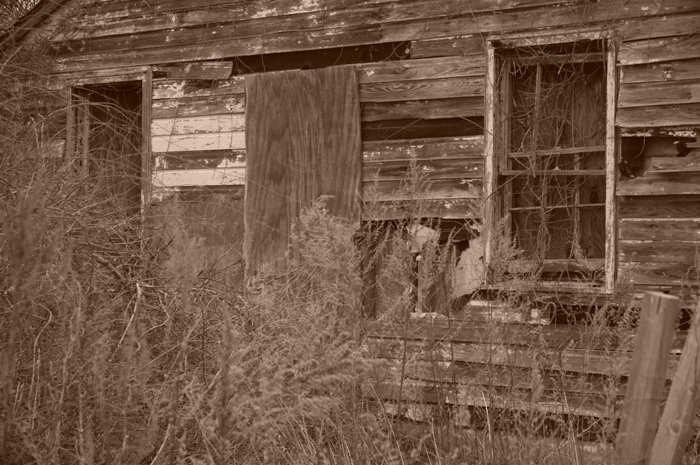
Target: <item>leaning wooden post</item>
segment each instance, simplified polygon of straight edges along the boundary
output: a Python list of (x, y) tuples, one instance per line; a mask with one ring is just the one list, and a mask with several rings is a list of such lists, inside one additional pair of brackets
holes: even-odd
[(679, 298), (656, 292), (647, 292), (644, 297), (631, 368), (622, 411), (621, 423), (617, 438), (616, 453), (618, 465), (648, 464), (661, 404), (668, 363), (675, 325), (680, 306)]
[(650, 463), (656, 465), (680, 465), (684, 455), (686, 446), (691, 436), (693, 420), (700, 403), (700, 391), (698, 387), (700, 379), (700, 303), (699, 301), (685, 343), (681, 357), (659, 425), (659, 429), (653, 444)]

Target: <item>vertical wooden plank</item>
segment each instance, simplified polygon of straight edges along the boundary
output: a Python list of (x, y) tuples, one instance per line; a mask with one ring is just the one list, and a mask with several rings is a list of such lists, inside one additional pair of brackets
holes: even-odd
[(288, 71), (246, 76), (246, 140), (247, 154), (246, 167), (245, 242), (246, 274), (251, 277), (265, 264), (283, 259), (287, 250), (292, 224), (303, 208), (310, 205), (321, 196), (331, 196), (326, 205), (330, 214), (351, 219), (359, 225), (361, 168), (360, 111), (357, 77), (352, 66), (306, 71)]
[(495, 49), (489, 41), (486, 51), (486, 73), (484, 121), (485, 157), (484, 164), (484, 210), (482, 214), (485, 226), (485, 243), (484, 258), (487, 265), (491, 263), (495, 238), (497, 222), (495, 209), (496, 205), (494, 197), (496, 186), (495, 145), (495, 111), (496, 71)]
[(700, 301), (696, 308), (692, 323), (686, 339), (682, 354), (659, 425), (659, 429), (653, 444), (650, 463), (656, 465), (680, 465), (692, 432), (693, 421), (700, 403)]
[(152, 69), (149, 67), (142, 80), (142, 104), (141, 108), (142, 128), (141, 167), (141, 204), (142, 212), (145, 205), (149, 204), (151, 197), (151, 137), (152, 103)]
[(634, 353), (621, 416), (621, 423), (616, 445), (617, 465), (648, 465), (660, 409), (667, 368), (676, 320), (679, 312), (680, 301), (677, 297), (655, 292), (647, 292), (644, 297), (639, 327), (637, 333)]
[(616, 184), (617, 174), (617, 139), (615, 123), (617, 90), (616, 48), (614, 40), (607, 40), (608, 51), (607, 55), (606, 96), (606, 186), (605, 261), (605, 286), (607, 292), (612, 292), (615, 284), (617, 258), (616, 254), (617, 224)]

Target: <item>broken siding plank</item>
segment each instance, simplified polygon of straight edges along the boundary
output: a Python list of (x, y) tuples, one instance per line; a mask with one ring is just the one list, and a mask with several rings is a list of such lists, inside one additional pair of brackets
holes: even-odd
[(152, 136), (152, 152), (158, 152), (198, 151), (215, 150), (229, 150), (245, 148), (245, 131), (234, 132), (199, 134)]
[(212, 150), (214, 151), (176, 152), (160, 154), (154, 158), (154, 167), (158, 170), (177, 170), (207, 168), (217, 168), (221, 169), (236, 168), (245, 168), (245, 160), (246, 158), (244, 150)]
[(363, 143), (363, 161), (368, 162), (375, 161), (420, 158), (450, 157), (483, 158), (483, 151), (484, 145), (483, 136), (473, 136), (469, 137), (443, 138), (420, 139), (367, 142)]
[(160, 119), (164, 118), (187, 117), (204, 115), (238, 113), (242, 114), (245, 110), (245, 97), (240, 95), (235, 95), (231, 96), (204, 97), (190, 98), (158, 100), (154, 101), (152, 106), (153, 118)]
[(700, 54), (700, 33), (681, 36), (669, 37), (623, 43), (620, 47), (618, 58), (620, 64), (625, 66), (677, 60), (698, 58)]
[(660, 105), (695, 103), (700, 102), (700, 79), (696, 80), (689, 80), (649, 83), (629, 84), (620, 86), (618, 108), (642, 107)]
[(378, 102), (449, 98), (456, 97), (475, 97), (483, 95), (484, 89), (484, 77), (451, 78), (430, 80), (374, 83), (360, 85), (360, 98), (362, 102)]
[(619, 241), (619, 256), (621, 262), (633, 262), (666, 263), (683, 264), (689, 267), (696, 264), (700, 255), (700, 242), (649, 241), (627, 241)]
[(484, 58), (479, 56), (472, 57), (448, 57), (391, 61), (376, 63), (361, 64), (355, 65), (358, 75), (358, 80), (360, 84), (417, 80), (450, 78), (470, 76), (480, 76), (484, 74)]
[(691, 80), (700, 80), (700, 58), (683, 60), (620, 67), (622, 85), (649, 82), (661, 82)]
[(380, 121), (400, 119), (438, 119), (460, 117), (470, 117), (483, 116), (484, 110), (484, 100), (482, 96), (468, 97), (445, 99), (420, 100), (391, 102), (363, 102), (361, 116), (362, 121)]
[(233, 77), (235, 78), (220, 80), (202, 80), (164, 79), (154, 80), (153, 85), (153, 100), (167, 99), (216, 96), (236, 94), (244, 95), (243, 77)]
[(660, 175), (686, 172), (691, 172), (700, 171), (700, 156), (690, 156), (686, 157), (652, 157), (651, 162), (650, 170), (647, 175), (659, 173)]
[(633, 196), (640, 195), (644, 196), (651, 195), (679, 195), (700, 194), (700, 175), (691, 172), (689, 176), (684, 173), (682, 178), (679, 173), (675, 178), (669, 179), (657, 177), (652, 178), (648, 177), (641, 177), (619, 183), (617, 194), (619, 196)]
[[(700, 241), (700, 209), (694, 211), (699, 218), (665, 219), (622, 219), (619, 223), (620, 240), (672, 241), (688, 241), (695, 242)], [(696, 202), (700, 205), (700, 199)]]
[(156, 119), (152, 119), (151, 130), (151, 135), (156, 136), (179, 135), (206, 133), (235, 132), (243, 131), (245, 127), (245, 116), (242, 114), (220, 114), (218, 115), (210, 115), (191, 117)]
[(218, 61), (214, 62), (183, 63), (166, 65), (158, 65), (153, 67), (154, 79), (169, 79), (214, 80), (225, 80), (230, 79), (233, 67), (233, 63), (229, 61)]
[(617, 111), (616, 124), (623, 128), (650, 128), (670, 126), (696, 126), (700, 124), (700, 103), (692, 103), (683, 105), (661, 105), (645, 107), (621, 108)]
[(154, 171), (152, 175), (152, 181), (155, 188), (187, 186), (206, 186), (229, 185), (243, 185), (245, 182), (245, 168), (228, 168), (226, 169), (198, 169), (176, 170), (162, 170)]

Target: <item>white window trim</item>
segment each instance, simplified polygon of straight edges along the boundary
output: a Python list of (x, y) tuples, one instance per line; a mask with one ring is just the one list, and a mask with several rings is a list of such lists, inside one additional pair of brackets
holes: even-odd
[[(496, 210), (498, 206), (496, 191), (498, 182), (497, 155), (494, 148), (495, 138), (495, 99), (497, 95), (495, 87), (497, 72), (496, 50), (500, 48), (512, 48), (565, 43), (570, 43), (577, 40), (589, 39), (606, 41), (606, 124), (605, 147), (606, 194), (605, 203), (605, 282), (596, 292), (609, 294), (614, 291), (617, 266), (616, 242), (617, 234), (617, 208), (615, 191), (617, 182), (618, 136), (615, 125), (615, 120), (617, 97), (617, 71), (616, 66), (617, 50), (614, 35), (597, 32), (572, 35), (548, 35), (540, 37), (493, 38), (487, 41), (486, 54), (486, 63), (485, 116), (484, 120), (485, 144), (484, 201), (482, 216), (484, 220), (484, 230), (485, 242), (484, 259), (487, 270), (492, 262), (495, 244), (494, 235), (497, 230), (500, 217)], [(579, 283), (554, 283), (559, 290), (569, 287), (573, 292), (587, 291), (596, 286)]]

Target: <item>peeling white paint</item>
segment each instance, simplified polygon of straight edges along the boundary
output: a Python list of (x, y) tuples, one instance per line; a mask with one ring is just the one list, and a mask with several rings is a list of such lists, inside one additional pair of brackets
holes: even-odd
[(152, 136), (152, 152), (158, 152), (200, 151), (211, 150), (217, 150), (240, 149), (245, 148), (245, 133), (242, 131), (234, 132), (203, 134), (172, 135), (158, 136)]
[(245, 185), (245, 168), (227, 169), (220, 169), (212, 168), (209, 169), (169, 170), (154, 172), (152, 178), (153, 185), (157, 188), (168, 187), (193, 186), (237, 185)]

